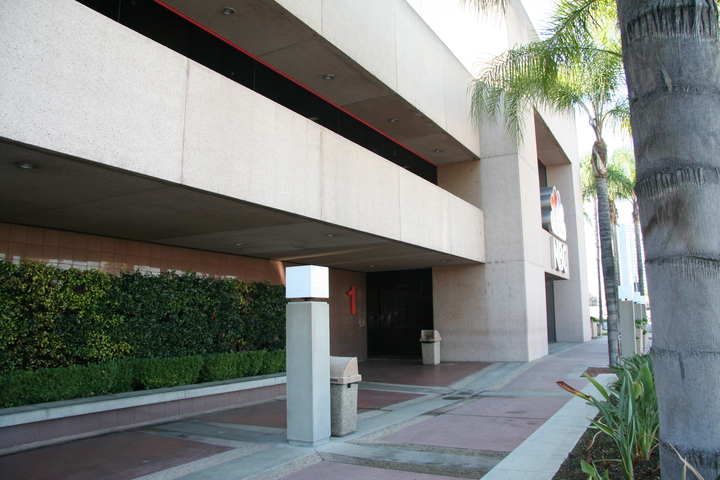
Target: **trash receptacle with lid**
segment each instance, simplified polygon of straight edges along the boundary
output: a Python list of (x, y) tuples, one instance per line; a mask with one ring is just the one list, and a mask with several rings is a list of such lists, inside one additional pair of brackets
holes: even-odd
[(331, 408), (331, 435), (337, 437), (349, 435), (357, 430), (357, 406), (358, 384), (361, 380), (358, 370), (357, 357), (338, 357), (330, 356)]
[(441, 338), (439, 332), (436, 330), (422, 330), (420, 339), (422, 350), (422, 361), (424, 365), (436, 365), (440, 363), (440, 342)]

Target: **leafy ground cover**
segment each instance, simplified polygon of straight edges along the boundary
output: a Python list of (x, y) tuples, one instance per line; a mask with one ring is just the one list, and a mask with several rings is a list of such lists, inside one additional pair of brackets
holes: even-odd
[[(590, 426), (577, 443), (554, 476), (552, 480), (586, 480), (590, 477), (581, 469), (581, 460), (595, 465), (600, 472), (608, 472), (608, 480), (626, 480), (619, 460), (620, 454), (614, 441), (608, 436), (599, 431), (598, 427)], [(647, 461), (642, 461), (634, 464), (634, 480), (661, 480), (659, 453), (656, 449)], [(594, 377), (600, 374), (610, 374), (615, 372), (606, 367), (591, 367), (586, 370), (586, 375)], [(601, 420), (601, 415), (597, 415), (596, 420)]]

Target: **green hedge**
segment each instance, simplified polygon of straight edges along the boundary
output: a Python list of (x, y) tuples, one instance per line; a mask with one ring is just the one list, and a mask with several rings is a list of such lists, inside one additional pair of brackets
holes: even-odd
[(17, 370), (0, 376), (0, 408), (5, 408), (47, 402), (148, 389), (168, 387), (203, 382), (285, 372), (285, 350), (231, 353), (203, 357), (199, 355), (171, 358), (125, 359), (95, 365), (37, 369), (33, 371)]
[(177, 274), (171, 271), (158, 275), (147, 275), (136, 272), (115, 276), (95, 270), (83, 271), (59, 268), (29, 261), (16, 265), (0, 260), (0, 373), (24, 370), (104, 363), (125, 358), (177, 357), (199, 355), (204, 356), (241, 350), (285, 349), (285, 287), (264, 282), (248, 283), (233, 279), (221, 279), (205, 277), (192, 272)]

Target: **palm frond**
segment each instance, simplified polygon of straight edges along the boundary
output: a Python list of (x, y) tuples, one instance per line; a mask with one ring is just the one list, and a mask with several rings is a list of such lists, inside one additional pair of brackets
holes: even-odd
[[(493, 60), (482, 70), (470, 88), (472, 92), (472, 115), (477, 123), (503, 118), (507, 132), (519, 140), (524, 129), (523, 121), (530, 107), (544, 107), (557, 111), (578, 107), (586, 113), (599, 137), (602, 133), (602, 127), (606, 119), (628, 123), (621, 120), (625, 109), (623, 101), (624, 79), (614, 0), (559, 0), (550, 37), (510, 49)], [(477, 0), (494, 2), (500, 0)]]
[(506, 11), (509, 4), (509, 0), (461, 0), (461, 4), (474, 8), (478, 13), (492, 14), (495, 13), (503, 13)]

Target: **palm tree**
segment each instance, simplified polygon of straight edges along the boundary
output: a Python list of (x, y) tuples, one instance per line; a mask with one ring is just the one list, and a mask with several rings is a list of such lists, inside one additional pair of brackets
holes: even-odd
[[(617, 366), (619, 359), (619, 348), (616, 270), (613, 258), (611, 220), (607, 181), (607, 148), (603, 135), (604, 129), (609, 122), (623, 123), (627, 121), (628, 114), (626, 97), (618, 94), (623, 78), (618, 31), (614, 28), (614, 15), (608, 15), (591, 28), (592, 35), (585, 37), (579, 44), (574, 37), (572, 42), (567, 42), (564, 35), (560, 34), (511, 49), (490, 62), (473, 83), (472, 90), (473, 115), (480, 121), (487, 121), (502, 113), (508, 132), (519, 137), (522, 131), (524, 114), (529, 108), (541, 106), (559, 110), (576, 108), (585, 114), (595, 135), (591, 158), (596, 185), (602, 264), (607, 309), (610, 365)], [(559, 11), (563, 12), (570, 0), (560, 2)], [(580, 53), (573, 57), (575, 51)]]
[[(648, 283), (653, 293), (653, 358), (659, 408), (662, 476), (666, 479), (680, 479), (687, 460), (707, 479), (717, 478), (720, 474), (720, 312), (720, 222), (717, 213), (720, 196), (720, 158), (715, 151), (720, 142), (720, 42), (718, 38), (718, 8), (715, 0), (616, 0), (635, 149), (637, 194), (644, 240)], [(578, 0), (574, 13), (564, 25), (556, 25), (559, 36), (584, 38), (595, 14), (608, 6), (609, 0)], [(504, 6), (506, 0), (476, 0), (485, 5)]]
[(653, 293), (653, 359), (656, 378), (661, 429), (661, 462), (663, 479), (680, 478), (683, 464), (672, 446), (708, 480), (720, 475), (720, 288), (720, 158), (716, 151), (720, 141), (720, 45), (718, 37), (718, 10), (715, 0), (618, 0), (618, 18), (622, 33), (624, 65), (627, 77), (637, 170), (637, 194), (644, 237), (648, 286)]
[[(617, 261), (618, 243), (617, 239), (618, 213), (617, 202), (621, 200), (630, 200), (636, 209), (636, 204), (634, 192), (634, 167), (632, 153), (629, 149), (620, 149), (615, 151), (608, 162), (607, 171), (607, 177), (608, 199), (610, 215), (610, 221), (613, 232), (613, 256), (616, 273), (615, 284), (619, 285), (619, 270)], [(598, 224), (597, 219), (598, 215), (596, 198), (597, 192), (597, 182), (592, 169), (591, 158), (588, 154), (581, 163), (581, 175), (583, 200), (592, 201), (595, 208), (595, 218), (594, 222), (596, 243), (596, 253), (599, 249), (598, 240)], [(638, 253), (638, 267), (642, 273), (642, 258)], [(641, 241), (638, 236), (636, 242)], [(599, 268), (598, 274), (602, 273)]]
[(581, 176), (582, 196), (583, 202), (591, 202), (593, 206), (593, 218), (588, 220), (593, 226), (594, 233), (595, 253), (597, 261), (598, 285), (598, 293), (599, 321), (603, 322), (603, 312), (602, 301), (603, 297), (601, 261), (598, 225), (598, 212), (596, 196), (597, 183), (593, 174), (590, 155), (586, 155), (581, 164)]

